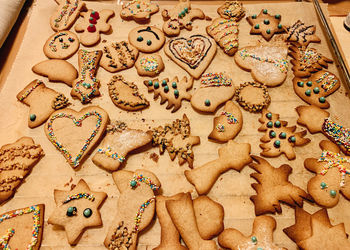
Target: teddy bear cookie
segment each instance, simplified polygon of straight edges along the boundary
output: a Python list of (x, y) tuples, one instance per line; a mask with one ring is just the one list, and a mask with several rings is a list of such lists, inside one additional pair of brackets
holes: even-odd
[(180, 37), (182, 38), (176, 38), (169, 41), (165, 44), (164, 50), (165, 54), (177, 64), (185, 70), (192, 76), (196, 79), (198, 79), (206, 69), (209, 65), (215, 55), (216, 51), (216, 44), (214, 40), (205, 36), (201, 35), (193, 35), (188, 38)]
[(277, 246), (273, 241), (273, 232), (276, 228), (276, 220), (272, 217), (263, 215), (255, 218), (253, 223), (253, 227), (251, 235), (247, 236), (243, 235), (240, 231), (232, 228), (225, 229), (218, 237), (218, 241), (221, 246), (227, 248), (231, 250), (240, 249), (256, 249), (283, 250), (287, 250), (286, 248), (282, 248)]
[(235, 138), (241, 130), (243, 125), (243, 117), (239, 107), (235, 105), (232, 101), (227, 101), (225, 105), (223, 110), (219, 114), (219, 115), (214, 118), (213, 125), (213, 129), (208, 138), (214, 140), (221, 142), (226, 142), (230, 140)]
[(181, 165), (188, 161), (188, 167), (193, 168), (194, 153), (193, 152), (192, 147), (200, 143), (200, 136), (191, 136), (190, 126), (190, 122), (185, 113), (182, 119), (177, 119), (170, 124), (165, 124), (165, 126), (160, 126), (156, 128), (152, 129), (152, 146), (158, 146), (161, 154), (163, 154), (165, 150), (167, 150), (171, 159), (174, 160), (177, 155), (178, 159), (179, 165)]
[(33, 167), (37, 164), (44, 155), (44, 151), (39, 144), (35, 144), (32, 138), (28, 137), (22, 137), (16, 141), (16, 142), (4, 145), (0, 149), (0, 204), (7, 200), (15, 194), (17, 188), (21, 185), (25, 178), (31, 171)]
[(87, 12), (81, 12), (80, 14), (84, 19), (79, 19), (77, 23), (74, 28), (76, 32), (83, 32), (80, 36), (80, 42), (85, 46), (92, 46), (100, 41), (100, 33), (105, 33), (109, 32), (111, 28), (111, 24), (108, 24), (108, 20), (114, 15), (114, 10), (105, 9), (99, 12), (94, 10), (89, 9)]
[(190, 0), (179, 0), (179, 3), (174, 6), (172, 10), (164, 9), (162, 12), (162, 16), (164, 20), (163, 28), (163, 32), (168, 36), (178, 36), (183, 28), (188, 30), (192, 30), (192, 21), (195, 19), (204, 19), (205, 17), (203, 11), (197, 8), (192, 8), (191, 5)]
[(191, 88), (193, 83), (193, 79), (191, 76), (188, 80), (185, 75), (180, 82), (176, 75), (171, 81), (167, 77), (161, 81), (157, 79), (151, 80), (145, 80), (144, 83), (148, 89), (148, 92), (154, 92), (154, 99), (157, 99), (159, 95), (161, 99), (159, 104), (163, 104), (168, 100), (168, 104), (166, 109), (170, 109), (173, 108), (171, 112), (176, 112), (181, 106), (182, 100), (191, 100), (192, 95), (186, 91)]
[(78, 38), (77, 35), (72, 32), (68, 31), (60, 31), (50, 36), (49, 38), (44, 45), (43, 50), (44, 53), (48, 58), (53, 59), (67, 59), (71, 57), (71, 56), (75, 54), (79, 47), (80, 43)]
[(245, 10), (242, 3), (238, 1), (234, 0), (226, 0), (224, 4), (217, 9), (217, 12), (222, 18), (229, 19), (233, 20), (237, 22), (241, 20), (244, 16), (246, 11)]
[(113, 103), (118, 107), (125, 110), (130, 111), (135, 111), (144, 109), (149, 106), (149, 101), (145, 98), (143, 94), (139, 93), (138, 87), (134, 83), (125, 80), (122, 75), (114, 75), (108, 83), (108, 91)]
[(89, 155), (89, 154), (102, 137), (109, 121), (109, 116), (103, 109), (97, 106), (89, 106), (82, 109), (78, 112), (68, 108), (54, 112), (45, 124), (45, 132), (48, 139), (63, 155), (73, 169), (79, 169), (82, 163)]
[(104, 242), (105, 246), (110, 249), (126, 249), (135, 250), (137, 246), (138, 233), (144, 230), (152, 221), (155, 210), (155, 192), (160, 189), (161, 184), (157, 177), (151, 172), (143, 169), (139, 169), (134, 172), (123, 170), (116, 171), (112, 175), (114, 181), (119, 191), (120, 192), (116, 209), (116, 215), (111, 225)]
[(133, 67), (138, 56), (139, 52), (134, 46), (125, 41), (119, 42), (113, 42), (103, 47), (103, 54), (100, 61), (100, 65), (106, 70), (112, 73), (118, 72), (129, 68)]
[(267, 87), (264, 84), (256, 82), (246, 82), (241, 84), (238, 88), (236, 88), (234, 95), (234, 99), (238, 102), (241, 107), (246, 110), (253, 113), (257, 112), (261, 112), (264, 109), (268, 107), (271, 101)]
[(287, 76), (288, 68), (288, 63), (287, 59), (288, 53), (288, 48), (286, 44), (277, 42), (271, 43), (259, 43), (255, 46), (249, 46), (241, 48), (234, 56), (235, 62), (242, 68), (251, 72), (253, 78), (257, 81), (264, 84), (269, 87), (274, 87), (279, 85), (283, 83)]
[(312, 141), (308, 138), (304, 138), (307, 132), (303, 130), (299, 132), (295, 132), (296, 126), (291, 127), (287, 127), (288, 122), (279, 119), (279, 114), (275, 114), (268, 111), (265, 108), (262, 112), (262, 116), (258, 121), (263, 124), (259, 127), (258, 131), (265, 132), (264, 136), (260, 138), (260, 141), (264, 143), (259, 146), (264, 150), (259, 154), (265, 157), (277, 157), (284, 153), (288, 160), (292, 160), (296, 158), (296, 155), (293, 148), (296, 146), (301, 146), (306, 144)]
[(199, 195), (207, 194), (215, 183), (219, 176), (230, 169), (233, 169), (237, 171), (241, 171), (245, 166), (252, 162), (252, 160), (250, 156), (251, 148), (250, 144), (246, 143), (237, 143), (231, 140), (218, 150), (219, 158), (215, 160), (208, 162), (202, 166), (196, 168), (191, 170), (187, 170), (184, 172), (185, 176), (190, 183), (194, 185), (196, 190)]
[(54, 196), (56, 207), (48, 219), (48, 224), (56, 225), (64, 228), (68, 241), (69, 245), (76, 245), (81, 237), (80, 237), (87, 228), (101, 226), (102, 222), (99, 209), (103, 202), (107, 197), (107, 193), (92, 191), (84, 180), (80, 179), (76, 186), (70, 191), (54, 189)]
[(86, 11), (86, 6), (84, 1), (80, 0), (55, 0), (55, 1), (58, 5), (55, 12), (51, 15), (50, 22), (51, 28), (55, 31), (69, 30), (79, 16), (80, 12), (82, 11)]
[(121, 18), (125, 20), (134, 20), (139, 23), (149, 22), (150, 20), (151, 15), (159, 11), (159, 7), (158, 5), (153, 3), (152, 4), (150, 0), (132, 0), (122, 5), (122, 9), (120, 13)]
[(79, 50), (78, 54), (79, 74), (77, 79), (73, 81), (72, 85), (71, 96), (74, 98), (79, 99), (84, 104), (90, 102), (93, 97), (101, 95), (99, 91), (100, 85), (100, 81), (95, 77), (96, 75), (99, 64), (102, 54), (102, 50), (91, 51), (83, 50)]
[(231, 19), (217, 18), (215, 19), (214, 19), (211, 25), (206, 28), (207, 33), (212, 37), (215, 39), (215, 40), (220, 46), (224, 51), (227, 54), (231, 56), (235, 54), (238, 49), (238, 31), (239, 33), (238, 27), (238, 23)]
[(94, 164), (109, 171), (116, 171), (123, 162), (125, 162), (127, 154), (131, 151), (141, 147), (151, 142), (152, 138), (151, 134), (141, 130), (128, 128), (124, 122), (115, 121), (106, 127), (107, 134), (103, 139), (97, 150), (97, 153), (93, 156), (92, 160)]
[(214, 112), (220, 104), (221, 104), (232, 98), (234, 94), (235, 88), (233, 84), (232, 79), (225, 74), (221, 73), (207, 73), (202, 75), (200, 83), (200, 87), (196, 90), (191, 99), (191, 104), (194, 109), (204, 112)]
[(269, 14), (267, 9), (262, 9), (258, 16), (255, 14), (246, 18), (248, 22), (252, 27), (250, 31), (250, 34), (261, 34), (265, 40), (269, 41), (275, 33), (282, 33), (284, 32), (284, 28), (281, 23), (280, 25), (281, 20), (281, 16), (280, 14), (272, 15)]
[(0, 215), (0, 232), (1, 237), (0, 242), (0, 248), (5, 250), (14, 249), (29, 249), (36, 250), (40, 249), (42, 239), (44, 222), (44, 216), (45, 204), (38, 204), (27, 207), (6, 212)]
[(59, 93), (52, 89), (47, 87), (43, 82), (37, 79), (28, 84), (24, 89), (17, 94), (17, 99), (30, 107), (28, 119), (28, 127), (33, 128), (39, 126), (45, 122), (55, 110), (58, 110), (64, 108), (69, 105), (69, 101), (63, 94)]
[(283, 202), (293, 207), (296, 205), (302, 208), (304, 199), (312, 200), (306, 192), (300, 188), (292, 184), (288, 179), (289, 175), (292, 173), (292, 169), (288, 164), (281, 165), (278, 169), (272, 166), (264, 159), (257, 156), (251, 156), (258, 163), (253, 163), (248, 165), (258, 173), (252, 173), (250, 176), (255, 179), (258, 183), (253, 183), (252, 186), (257, 193), (256, 195), (249, 197), (254, 204), (255, 208), (255, 214), (258, 216), (267, 213), (282, 213), (280, 202)]
[(157, 54), (153, 54), (149, 55), (143, 54), (145, 55), (140, 56), (138, 60), (136, 61), (135, 66), (137, 73), (141, 76), (146, 76), (153, 77), (159, 75), (164, 69), (164, 64), (161, 56)]
[(138, 26), (130, 31), (128, 37), (130, 43), (140, 51), (146, 53), (150, 53), (155, 52), (162, 48), (165, 42), (165, 37), (163, 32), (159, 29), (153, 26)]
[(330, 95), (336, 91), (340, 86), (340, 81), (337, 76), (330, 72), (321, 70), (321, 71), (317, 72), (313, 74), (307, 79), (296, 77), (293, 80), (293, 85), (295, 93), (303, 100), (308, 104), (317, 106), (321, 108), (329, 108), (330, 106), (329, 102), (325, 98)]
[(315, 25), (304, 25), (306, 24), (299, 20), (292, 25), (288, 27), (284, 27), (285, 31), (287, 32), (286, 41), (290, 42), (294, 42), (302, 46), (302, 47), (306, 47), (308, 46), (310, 42), (315, 42), (317, 43), (321, 41), (319, 37), (315, 35), (316, 27)]

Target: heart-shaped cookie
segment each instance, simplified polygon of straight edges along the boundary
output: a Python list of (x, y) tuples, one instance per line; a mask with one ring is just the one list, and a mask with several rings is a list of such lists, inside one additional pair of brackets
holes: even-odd
[(94, 146), (101, 138), (109, 121), (109, 117), (106, 111), (99, 107), (95, 106), (89, 106), (77, 112), (69, 108), (54, 112), (45, 125), (45, 132), (48, 138), (51, 142), (64, 156), (73, 169), (77, 169), (87, 156)]
[(177, 38), (173, 39), (166, 43), (164, 50), (167, 56), (171, 58), (171, 59), (195, 78), (198, 79), (208, 66), (213, 58), (216, 52), (216, 43), (211, 39), (205, 36), (201, 35), (193, 35), (188, 38)]

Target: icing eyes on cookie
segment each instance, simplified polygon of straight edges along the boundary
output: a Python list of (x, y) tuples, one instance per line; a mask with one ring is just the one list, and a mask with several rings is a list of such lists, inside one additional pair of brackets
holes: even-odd
[(69, 217), (71, 217), (77, 214), (77, 208), (75, 207), (68, 207), (67, 210), (66, 215)]

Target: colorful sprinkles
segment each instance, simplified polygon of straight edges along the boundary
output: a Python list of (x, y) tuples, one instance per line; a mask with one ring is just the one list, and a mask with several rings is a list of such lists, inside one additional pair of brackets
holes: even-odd
[(35, 84), (31, 86), (31, 88), (26, 91), (19, 99), (20, 102), (21, 100), (21, 102), (28, 96), (32, 93), (32, 91), (36, 89), (39, 85), (43, 84), (44, 83), (40, 80), (36, 80)]
[(153, 202), (155, 201), (155, 197), (153, 197), (149, 199), (140, 206), (139, 210), (136, 215), (135, 220), (135, 224), (134, 231), (136, 231), (136, 233), (139, 229), (139, 226), (141, 222), (142, 215), (147, 207)]
[(203, 74), (201, 78), (201, 88), (208, 87), (219, 87), (224, 86), (228, 87), (232, 85), (232, 81), (231, 79), (224, 76), (223, 73), (206, 73), (208, 74)]
[(118, 155), (118, 153), (116, 152), (112, 152), (112, 150), (110, 146), (109, 145), (106, 149), (100, 148), (99, 148), (97, 152), (105, 155), (115, 160), (117, 160), (122, 163), (123, 162), (125, 161), (125, 157), (121, 156), (123, 155)]
[[(63, 18), (67, 13), (70, 6), (71, 6), (70, 1), (71, 0), (66, 0), (66, 4), (63, 6), (59, 16), (54, 20), (55, 24), (54, 26), (57, 28), (59, 27), (59, 23), (61, 22)], [(75, 0), (75, 1), (72, 8), (70, 10), (64, 21), (64, 27), (67, 26), (68, 21), (70, 17), (76, 10), (78, 6), (80, 0)]]
[(131, 188), (135, 188), (141, 185), (140, 184), (140, 183), (144, 183), (149, 186), (150, 186), (153, 191), (155, 191), (159, 189), (159, 187), (155, 184), (152, 181), (152, 180), (147, 177), (146, 177), (141, 174), (139, 175), (134, 175), (132, 179), (130, 180), (130, 184)]
[(333, 141), (337, 144), (344, 147), (349, 154), (350, 152), (350, 129), (344, 127), (334, 122), (329, 118), (326, 118), (322, 126), (322, 129), (325, 134)]
[(143, 69), (148, 72), (154, 72), (158, 73), (159, 71), (158, 66), (159, 68), (159, 63), (156, 57), (152, 56), (148, 56), (150, 57), (144, 57), (140, 59), (140, 64)]
[(7, 231), (7, 233), (1, 237), (0, 242), (0, 248), (4, 250), (10, 250), (9, 243), (10, 238), (14, 235), (15, 231), (14, 228), (9, 228)]
[(224, 132), (225, 130), (225, 129), (224, 125), (220, 124), (217, 124), (216, 126), (216, 130), (219, 132)]
[(73, 200), (81, 199), (83, 198), (89, 200), (93, 202), (95, 199), (95, 197), (91, 194), (83, 192), (75, 194), (71, 195), (66, 196), (68, 197), (61, 203), (65, 204)]
[(238, 121), (234, 116), (232, 113), (224, 111), (222, 111), (221, 115), (225, 115), (227, 118), (227, 122), (230, 124), (234, 124), (238, 123)]
[(316, 80), (317, 83), (321, 83), (322, 82), (321, 86), (326, 92), (330, 90), (336, 85), (338, 81), (333, 74), (331, 76), (329, 72), (325, 72), (323, 75)]

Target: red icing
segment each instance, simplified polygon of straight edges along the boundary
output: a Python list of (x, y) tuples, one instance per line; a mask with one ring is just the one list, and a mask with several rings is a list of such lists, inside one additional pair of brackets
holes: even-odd
[(92, 12), (91, 12), (90, 16), (96, 19), (97, 20), (100, 18), (99, 13), (96, 11)]
[(96, 28), (94, 24), (90, 24), (87, 29), (89, 32), (95, 32), (96, 30)]
[(97, 22), (97, 21), (94, 17), (90, 17), (89, 19), (89, 23), (92, 24), (96, 24)]

